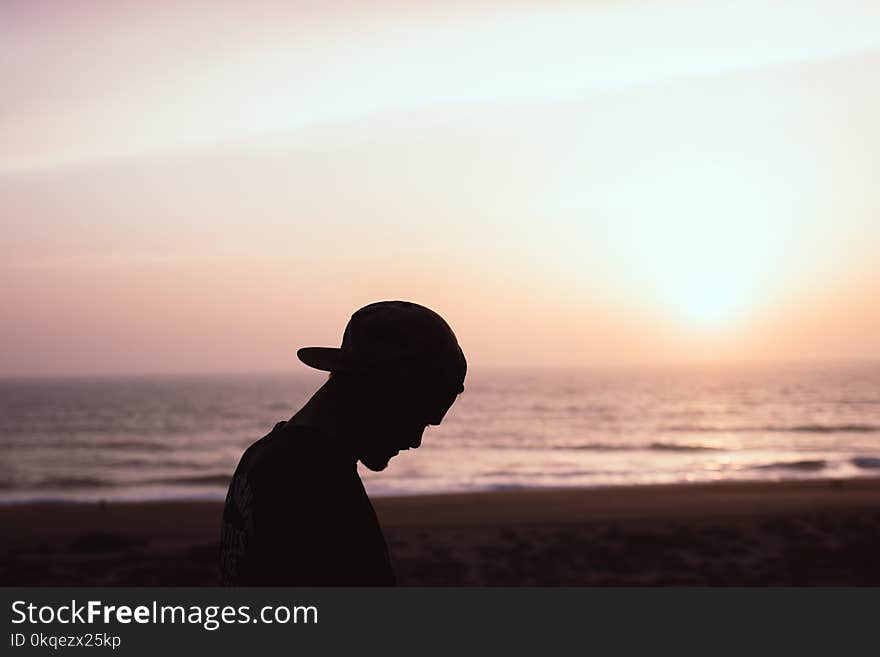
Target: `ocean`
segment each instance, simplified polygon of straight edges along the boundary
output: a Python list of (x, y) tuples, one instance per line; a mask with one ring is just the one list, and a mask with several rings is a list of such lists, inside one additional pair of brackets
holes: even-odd
[[(546, 487), (586, 487), (737, 480), (844, 478), (880, 475), (880, 363), (856, 365), (716, 366), (571, 369), (496, 369), (470, 372), (464, 392), (440, 426), (427, 428), (421, 448), (398, 455), (384, 472), (374, 474), (359, 466), (368, 491), (375, 496)], [(208, 376), (0, 379), (0, 502), (177, 499), (222, 499), (230, 476), (243, 450), (280, 420), (289, 418), (325, 379), (318, 372), (294, 374)]]

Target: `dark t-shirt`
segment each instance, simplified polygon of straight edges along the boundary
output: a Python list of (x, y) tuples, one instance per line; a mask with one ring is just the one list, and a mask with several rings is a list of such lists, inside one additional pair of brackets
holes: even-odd
[(357, 473), (356, 463), (333, 444), (326, 435), (312, 428), (279, 421), (273, 431), (250, 446), (242, 456), (229, 487), (224, 508), (220, 558), (221, 582), (225, 585), (285, 586), (346, 585), (394, 585), (394, 578), (386, 545), (373, 508)]

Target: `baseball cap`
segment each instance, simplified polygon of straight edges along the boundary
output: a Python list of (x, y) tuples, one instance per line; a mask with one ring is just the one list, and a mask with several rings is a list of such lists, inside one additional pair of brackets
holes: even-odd
[(297, 351), (298, 359), (312, 368), (332, 372), (348, 372), (415, 383), (448, 385), (461, 393), (466, 372), (466, 360), (453, 331), (440, 315), (426, 307), (412, 302), (396, 300), (372, 303), (356, 311), (351, 317), (344, 331), (341, 347), (304, 347)]

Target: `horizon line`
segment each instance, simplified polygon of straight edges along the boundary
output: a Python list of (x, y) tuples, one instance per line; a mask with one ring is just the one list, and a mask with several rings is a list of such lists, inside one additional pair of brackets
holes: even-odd
[[(862, 358), (842, 357), (824, 357), (804, 359), (763, 359), (719, 360), (616, 362), (599, 362), (588, 364), (521, 363), (468, 365), (468, 373), (510, 370), (549, 370), (566, 371), (656, 369), (661, 368), (678, 369), (705, 368), (831, 366), (845, 367), (860, 366), (880, 366), (880, 355)], [(329, 373), (304, 366), (295, 369), (214, 370), (118, 371), (43, 373), (0, 373), (0, 381), (63, 379), (158, 378), (208, 378), (266, 376), (294, 376), (304, 374), (320, 377)]]

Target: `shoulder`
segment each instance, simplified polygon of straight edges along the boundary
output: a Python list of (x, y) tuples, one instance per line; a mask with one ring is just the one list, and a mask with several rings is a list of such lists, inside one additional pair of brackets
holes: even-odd
[(295, 456), (297, 452), (302, 451), (304, 442), (309, 442), (309, 437), (306, 432), (299, 431), (288, 422), (281, 421), (275, 424), (271, 431), (250, 445), (244, 452), (240, 460), (240, 465), (256, 465), (263, 462), (277, 460), (275, 459)]
[(236, 475), (246, 475), (252, 485), (291, 486), (305, 481), (311, 485), (346, 478), (354, 466), (347, 463), (323, 433), (310, 427), (283, 422), (278, 422), (271, 432), (251, 445), (243, 454)]

